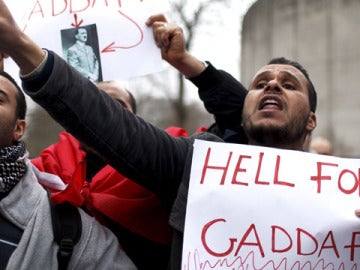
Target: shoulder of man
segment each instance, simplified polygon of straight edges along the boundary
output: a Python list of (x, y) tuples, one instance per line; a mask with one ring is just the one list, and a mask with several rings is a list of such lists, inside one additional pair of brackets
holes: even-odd
[(220, 142), (224, 142), (224, 140), (217, 136), (209, 132), (205, 132), (207, 131), (203, 132), (197, 133), (189, 137), (193, 139), (193, 140), (197, 139), (211, 141)]

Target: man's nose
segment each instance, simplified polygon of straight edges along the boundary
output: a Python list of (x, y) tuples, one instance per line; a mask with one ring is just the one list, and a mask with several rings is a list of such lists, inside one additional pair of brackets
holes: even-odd
[(265, 88), (265, 91), (280, 91), (280, 87), (277, 81), (276, 80), (273, 80), (269, 81)]

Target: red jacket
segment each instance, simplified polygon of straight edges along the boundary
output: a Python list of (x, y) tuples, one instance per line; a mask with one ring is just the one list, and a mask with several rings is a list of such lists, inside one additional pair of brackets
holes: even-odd
[(91, 182), (86, 182), (86, 166), (85, 157), (86, 153), (80, 149), (80, 144), (76, 139), (66, 132), (60, 133), (60, 141), (43, 150), (38, 158), (32, 159), (32, 163), (41, 171), (58, 175), (68, 185), (64, 191), (53, 191), (51, 195), (51, 200), (55, 203), (60, 203), (66, 201), (76, 206), (83, 206), (101, 222), (101, 215), (97, 214), (99, 212), (129, 230), (156, 242), (164, 244), (169, 244), (171, 240), (171, 234), (168, 222), (169, 213), (160, 205), (158, 197), (151, 192), (120, 174), (108, 165), (101, 169), (93, 178)]
[[(171, 240), (171, 231), (168, 223), (169, 213), (161, 206), (160, 201), (156, 195), (122, 175), (109, 165), (104, 166), (92, 179), (90, 183), (86, 181), (86, 163), (85, 159), (86, 153), (80, 149), (80, 143), (72, 136), (69, 133), (63, 132), (59, 134), (59, 142), (50, 146), (42, 151), (39, 157), (32, 159), (32, 163), (41, 171), (58, 175), (67, 186), (64, 191), (53, 190), (51, 194), (51, 199), (55, 204), (67, 201), (76, 206), (82, 206), (96, 218), (101, 222), (101, 215), (103, 215), (127, 229), (148, 239), (162, 244), (169, 245)], [(176, 137), (189, 135), (184, 129), (176, 127), (169, 127), (166, 131), (170, 134)], [(207, 129), (203, 127), (200, 127), (197, 131), (198, 133)]]

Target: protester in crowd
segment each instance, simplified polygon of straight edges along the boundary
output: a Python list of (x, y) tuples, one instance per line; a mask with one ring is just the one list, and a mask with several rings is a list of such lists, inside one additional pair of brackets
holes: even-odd
[(327, 139), (323, 137), (319, 136), (315, 136), (317, 137), (312, 138), (310, 142), (309, 148), (310, 152), (326, 155), (331, 155), (333, 154), (333, 150), (331, 142)]
[[(124, 108), (88, 80), (83, 77), (52, 51), (43, 50), (18, 28), (4, 3), (0, 0), (0, 50), (10, 55), (18, 65), (25, 90), (33, 99), (47, 110), (54, 119), (81, 141), (101, 154), (114, 168), (133, 180), (155, 192), (163, 203), (171, 210), (170, 223), (173, 229), (172, 249), (170, 269), (181, 269), (181, 256), (189, 178), (194, 138), (222, 142), (220, 138), (206, 132), (189, 138), (175, 138), (165, 132), (138, 117)], [(278, 57), (260, 69), (254, 77), (244, 103), (242, 123), (251, 145), (261, 145), (302, 151), (306, 135), (316, 127), (316, 94), (308, 75), (298, 63)]]
[[(207, 131), (213, 133), (222, 138), (227, 142), (238, 143), (247, 143), (247, 138), (241, 125), (240, 126), (244, 100), (247, 93), (247, 89), (231, 75), (221, 70), (215, 69), (210, 62), (205, 62), (201, 61), (186, 51), (186, 43), (182, 28), (176, 24), (168, 22), (164, 14), (158, 14), (150, 17), (147, 21), (147, 25), (152, 27), (155, 41), (157, 45), (161, 50), (163, 59), (173, 66), (195, 85), (198, 87), (200, 97), (208, 111), (213, 114), (216, 120), (214, 124), (207, 129)], [(311, 131), (306, 137), (303, 147), (305, 151), (309, 151), (309, 146), (311, 139)]]
[[(80, 77), (54, 54), (50, 52), (49, 57), (54, 57), (53, 71), (46, 84), (38, 91), (32, 91), (28, 88), (29, 94), (47, 110), (66, 128), (75, 134), (88, 145), (90, 145), (106, 157), (110, 164), (131, 178), (157, 193), (167, 206), (172, 209), (170, 223), (174, 230), (171, 264), (171, 269), (180, 269), (181, 255), (181, 245), (185, 214), (187, 187), (193, 138), (173, 138), (161, 130), (145, 122), (111, 102), (93, 86), (85, 84)], [(244, 118), (243, 123), (251, 144), (281, 147), (288, 149), (302, 150), (303, 144), (306, 134), (314, 128), (316, 123), (314, 112), (310, 111), (310, 105), (307, 78), (292, 65), (272, 65), (266, 66), (258, 77), (266, 71), (273, 75), (266, 83), (257, 79), (247, 97), (244, 109)], [(67, 97), (63, 100), (71, 109), (71, 115), (81, 116), (83, 129), (88, 130), (95, 136), (85, 135), (74, 122), (76, 118), (71, 117), (66, 119), (61, 116), (59, 107), (56, 101), (49, 98), (42, 100), (38, 99), (40, 93), (58, 97), (66, 95), (60, 93), (63, 88), (68, 93), (68, 97), (77, 100), (76, 107)], [(74, 88), (62, 84), (59, 88), (53, 85), (58, 80), (55, 73), (59, 70), (66, 73), (61, 75), (73, 82)], [(297, 78), (297, 81), (287, 74), (286, 83), (280, 82), (283, 70)], [(219, 140), (203, 132), (198, 138), (212, 140)], [(108, 121), (95, 120), (96, 115), (100, 115)], [(289, 133), (279, 136), (286, 125)], [(104, 127), (114, 131), (104, 136), (100, 135), (106, 133)], [(274, 116), (264, 120), (262, 114), (270, 114)], [(90, 113), (89, 109), (97, 105), (96, 112)], [(87, 92), (86, 97), (79, 93), (81, 89)], [(269, 99), (259, 98), (262, 92)], [(253, 105), (261, 103), (261, 110), (253, 110), (260, 107)], [(51, 89), (46, 89), (46, 85), (52, 85)], [(56, 64), (61, 64), (61, 69)], [(266, 121), (271, 123), (261, 123)]]
[[(21, 140), (25, 130), (26, 101), (23, 92), (12, 77), (4, 71), (0, 71), (0, 97), (1, 103), (0, 107), (1, 123), (0, 150), (1, 167), (0, 190), (0, 269), (58, 269), (58, 262), (57, 253), (60, 247), (54, 240), (54, 235), (50, 207), (50, 202), (46, 191), (37, 181), (46, 181), (49, 177), (38, 172), (30, 163), (24, 142)], [(136, 269), (132, 262), (119, 247), (116, 237), (107, 229), (90, 217), (83, 211), (79, 209), (82, 224), (80, 240), (74, 247), (73, 252), (68, 265), (70, 269), (98, 269), (100, 265), (102, 269)]]
[[(32, 159), (32, 163), (41, 171), (58, 175), (68, 186), (65, 190), (52, 192), (51, 199), (56, 203), (69, 202), (76, 206), (80, 206), (91, 215), (114, 232), (118, 238), (122, 248), (139, 269), (167, 269), (170, 251), (171, 231), (168, 223), (169, 211), (162, 206), (159, 199), (156, 195), (117, 172), (110, 166), (92, 149), (82, 144), (67, 132), (62, 132), (59, 136), (59, 141), (43, 150), (38, 158)], [(97, 82), (97, 86), (131, 112), (136, 113), (136, 101), (133, 95), (116, 81)], [(167, 130), (169, 134), (181, 136), (176, 128)]]

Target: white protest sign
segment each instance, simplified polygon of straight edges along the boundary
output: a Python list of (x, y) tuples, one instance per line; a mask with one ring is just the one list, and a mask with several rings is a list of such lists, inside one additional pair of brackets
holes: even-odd
[[(66, 0), (7, 0), (5, 1), (21, 29), (43, 48), (51, 49), (67, 60), (67, 50), (76, 42), (75, 35), (76, 28), (85, 28), (87, 32), (87, 39), (86, 43), (94, 52), (99, 64), (99, 81), (103, 80), (122, 79), (160, 71), (162, 67), (161, 53), (155, 45), (151, 28), (145, 25), (146, 20), (156, 9), (158, 13), (166, 11), (167, 0), (81, 0), (72, 1)], [(12, 59), (5, 59), (5, 70), (14, 75), (13, 71), (19, 71)]]
[(359, 194), (360, 190), (360, 159), (345, 159), (302, 152), (226, 143), (218, 143), (195, 140), (186, 216), (182, 264), (182, 270), (230, 269), (243, 270), (262, 269), (266, 270), (309, 269), (360, 270), (360, 219), (354, 215), (355, 208), (360, 208)]

